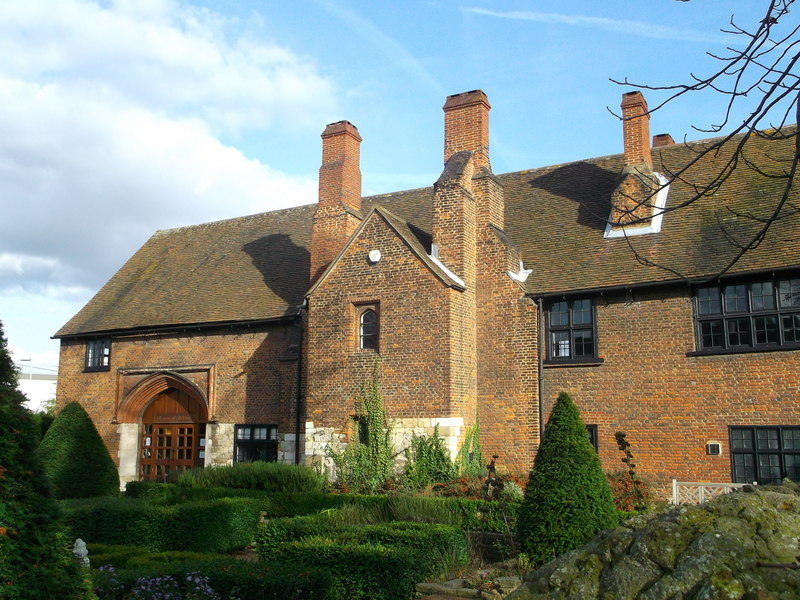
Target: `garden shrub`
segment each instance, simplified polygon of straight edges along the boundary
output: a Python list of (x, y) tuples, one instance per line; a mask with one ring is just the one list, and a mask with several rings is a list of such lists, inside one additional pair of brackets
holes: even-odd
[(607, 480), (601, 468), (599, 457), (589, 441), (579, 412), (567, 393), (561, 393), (552, 411), (535, 459), (519, 515), (517, 532), (520, 546), (534, 564), (544, 563), (563, 553), (586, 543), (600, 531), (617, 525), (618, 519)]
[(333, 581), (326, 597), (332, 600), (393, 600), (412, 597), (415, 584), (425, 579), (429, 573), (429, 566), (423, 556), (415, 554), (402, 547), (392, 547), (376, 544), (343, 543), (336, 539), (321, 537), (312, 537), (283, 544), (276, 551), (276, 560), (285, 564), (322, 567), (330, 570)]
[[(606, 473), (615, 506), (620, 511), (635, 513), (641, 512), (642, 508), (652, 505), (654, 498), (651, 486), (648, 482), (637, 475), (635, 480), (632, 478), (627, 470), (621, 469)], [(633, 482), (637, 481), (638, 485), (635, 488)]]
[(392, 476), (394, 465), (394, 453), (391, 439), (392, 435), (391, 427), (388, 423), (380, 390), (380, 362), (377, 360), (371, 381), (366, 385), (354, 419), (355, 429), (353, 440), (347, 444), (342, 453), (338, 454), (329, 449), (328, 454), (334, 462), (339, 485), (342, 489), (359, 493), (372, 493), (383, 486)]
[(448, 451), (443, 440), (439, 435), (439, 426), (437, 422), (432, 436), (419, 435), (413, 434), (410, 448), (405, 450), (406, 462), (404, 477), (407, 484), (413, 489), (419, 490), (436, 482), (450, 480), (456, 473)]
[(142, 546), (151, 551), (186, 550), (199, 550), (223, 553), (242, 548), (251, 543), (260, 518), (259, 500), (247, 498), (225, 498), (218, 500), (193, 502), (171, 506), (157, 506), (142, 500), (125, 498), (99, 498), (91, 500), (65, 502), (65, 517), (74, 537), (79, 537), (90, 542), (113, 544), (130, 544)]
[(57, 598), (67, 600), (80, 600), (88, 597), (80, 573), (69, 552), (70, 542), (63, 533), (59, 521), (58, 507), (51, 494), (51, 488), (35, 452), (38, 441), (38, 433), (29, 411), (23, 407), (25, 396), (17, 389), (17, 375), (7, 349), (2, 327), (0, 322), (0, 597), (10, 600), (38, 600), (46, 598)]
[(85, 498), (119, 494), (119, 478), (116, 466), (90, 417), (79, 403), (71, 402), (65, 406), (55, 419), (45, 435), (39, 449), (39, 455), (46, 472), (53, 485), (56, 497), (60, 499), (73, 498)]
[(332, 583), (332, 577), (327, 569), (313, 567), (282, 564), (249, 563), (231, 558), (212, 558), (163, 563), (158, 565), (152, 564), (122, 569), (102, 567), (93, 570), (94, 588), (99, 600), (118, 600), (127, 596), (139, 583), (152, 582), (149, 588), (168, 577), (185, 586), (187, 575), (205, 577), (208, 587), (222, 599), (255, 600), (304, 600), (310, 598), (326, 598)]
[(480, 429), (479, 422), (476, 415), (476, 421), (474, 425), (467, 428), (464, 441), (462, 445), (459, 449), (455, 461), (455, 468), (459, 476), (466, 477), (480, 477), (485, 474), (485, 468), (480, 443)]
[(242, 463), (183, 471), (178, 478), (178, 486), (192, 488), (225, 488), (261, 490), (275, 493), (316, 492), (324, 491), (328, 486), (328, 481), (314, 470), (305, 466), (274, 462), (258, 462)]
[(98, 567), (104, 565), (110, 565), (116, 568), (121, 568), (125, 566), (131, 558), (142, 555), (147, 554), (148, 550), (141, 546), (137, 546), (118, 544), (87, 543), (88, 556), (93, 567)]
[(61, 503), (65, 522), (69, 528), (73, 538), (80, 538), (89, 543), (100, 543), (118, 545), (134, 545), (143, 547), (151, 551), (158, 551), (166, 549), (166, 533), (161, 524), (168, 522), (171, 511), (165, 507), (155, 506), (145, 501), (120, 497), (100, 497), (100, 498), (68, 500)]

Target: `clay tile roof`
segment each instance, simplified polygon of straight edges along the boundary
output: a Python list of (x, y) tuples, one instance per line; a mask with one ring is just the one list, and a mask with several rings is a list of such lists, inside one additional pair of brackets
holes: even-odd
[(296, 314), (308, 285), (310, 235), (313, 206), (304, 206), (268, 213), (170, 230), (156, 232), (90, 301), (85, 307), (57, 332), (56, 337), (98, 332), (207, 323), (264, 320)]
[[(715, 195), (664, 216), (660, 233), (606, 240), (603, 235), (610, 210), (610, 198), (624, 163), (621, 154), (497, 176), (505, 189), (505, 233), (519, 250), (526, 267), (534, 269), (525, 286), (530, 294), (578, 293), (582, 290), (680, 280), (677, 274), (639, 263), (629, 245), (653, 262), (667, 264), (685, 278), (713, 276), (726, 266), (735, 251), (725, 235), (744, 236), (753, 230), (754, 222), (733, 218), (733, 211), (746, 211), (763, 218), (781, 193), (782, 180), (764, 178), (742, 165)], [(310, 205), (156, 233), (112, 278), (83, 309), (55, 335), (59, 337), (114, 331), (211, 323), (230, 323), (273, 319), (294, 315), (308, 288), (310, 234), (314, 205)], [(384, 215), (422, 255), (428, 248), (431, 217), (432, 187), (363, 198), (362, 214), (378, 206), (386, 208)], [(800, 218), (795, 191), (783, 219), (774, 224), (764, 241), (738, 261), (734, 272), (748, 272), (800, 266)], [(783, 166), (775, 160), (792, 156), (793, 140), (769, 144), (769, 155), (763, 141), (754, 138), (747, 155), (773, 171)], [(695, 152), (681, 143), (652, 149), (655, 172), (689, 163)], [(703, 181), (717, 172), (727, 157), (725, 153), (707, 157), (688, 174), (693, 181)], [(691, 197), (688, 185), (672, 183), (666, 205), (667, 211)]]

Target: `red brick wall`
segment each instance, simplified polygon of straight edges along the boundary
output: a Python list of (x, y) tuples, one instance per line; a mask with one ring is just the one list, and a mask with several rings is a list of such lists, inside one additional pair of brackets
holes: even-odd
[[(374, 214), (357, 238), (309, 298), (307, 349), (307, 418), (318, 427), (336, 427), (346, 431), (364, 386), (370, 379), (376, 359), (382, 360), (382, 391), (387, 413), (392, 418), (406, 418), (462, 416), (463, 403), (462, 390), (454, 379), (454, 372), (461, 368), (453, 354), (453, 306), (463, 293), (445, 286), (411, 251), (381, 216)], [(362, 303), (377, 304), (380, 317), (379, 352), (358, 349), (358, 312), (355, 306)], [(379, 249), (383, 257), (375, 265), (366, 258), (372, 249)]]
[(525, 296), (523, 289), (508, 276), (508, 269), (517, 272), (519, 262), (511, 268), (509, 247), (492, 228), (480, 229), (477, 314), (478, 328), (478, 390), (482, 450), (485, 458), (498, 454), (498, 467), (525, 472), (531, 468), (538, 442), (537, 327), (537, 312), (535, 304)]
[[(619, 469), (621, 455), (614, 442), (614, 432), (627, 431), (639, 473), (653, 481), (665, 496), (671, 480), (725, 482), (731, 481), (728, 425), (800, 424), (800, 355), (797, 351), (748, 353), (710, 356), (686, 356), (695, 350), (691, 293), (686, 289), (669, 292), (608, 297), (607, 303), (601, 298), (596, 309), (599, 355), (605, 362), (598, 366), (547, 367), (544, 371), (544, 395), (549, 409), (560, 391), (569, 391), (587, 424), (598, 424), (600, 456), (606, 469)], [(705, 446), (710, 440), (722, 443), (722, 455), (707, 456)]]
[(147, 376), (137, 370), (156, 371), (196, 367), (182, 375), (204, 390), (210, 381), (209, 397), (211, 413), (220, 422), (278, 424), (279, 434), (295, 432), (295, 404), (296, 360), (282, 361), (290, 344), (297, 344), (297, 329), (290, 325), (277, 325), (266, 328), (242, 330), (240, 334), (233, 331), (116, 338), (112, 341), (111, 370), (84, 373), (84, 343), (76, 340), (62, 340), (57, 394), (57, 409), (72, 401), (79, 401), (92, 417), (113, 458), (118, 459), (117, 425), (112, 423), (116, 407), (136, 382)]

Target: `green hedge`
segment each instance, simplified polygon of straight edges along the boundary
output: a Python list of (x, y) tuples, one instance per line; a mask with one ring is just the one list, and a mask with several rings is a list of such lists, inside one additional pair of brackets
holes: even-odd
[(228, 557), (163, 563), (158, 565), (151, 564), (140, 567), (110, 570), (106, 568), (93, 570), (93, 581), (99, 600), (115, 600), (126, 597), (139, 580), (145, 578), (170, 577), (180, 582), (185, 581), (187, 574), (196, 573), (208, 578), (210, 587), (222, 598), (244, 600), (303, 600), (313, 598), (336, 598), (329, 593), (335, 582), (327, 569), (283, 564), (248, 563)]
[(453, 526), (426, 523), (396, 522), (360, 526), (350, 525), (338, 527), (324, 515), (275, 520), (261, 526), (256, 537), (256, 548), (262, 560), (324, 566), (334, 571), (335, 587), (344, 597), (369, 598), (394, 598), (409, 597), (414, 584), (445, 570), (461, 567), (467, 564), (467, 540), (463, 531)]
[(168, 506), (158, 506), (144, 500), (124, 498), (99, 498), (83, 501), (63, 502), (65, 519), (73, 538), (79, 537), (90, 543), (123, 544), (142, 546), (151, 551), (185, 550), (224, 553), (244, 547), (252, 542), (260, 517), (260, 501), (249, 498), (227, 498)]
[(312, 537), (281, 545), (276, 554), (276, 560), (284, 564), (329, 569), (333, 579), (325, 597), (330, 600), (399, 600), (412, 598), (415, 584), (425, 579), (428, 573), (428, 565), (423, 555), (415, 554), (400, 546), (392, 547), (375, 544), (344, 543), (334, 538)]
[(258, 461), (251, 463), (237, 463), (232, 465), (216, 466), (182, 472), (178, 480), (179, 486), (193, 488), (202, 487), (220, 487), (259, 490), (282, 493), (291, 492), (324, 492), (329, 486), (327, 479), (312, 469), (305, 466), (274, 462), (264, 462)]
[(117, 544), (88, 543), (87, 548), (91, 565), (96, 568), (105, 565), (110, 565), (116, 568), (120, 568), (125, 567), (131, 558), (143, 555), (148, 554), (148, 550), (145, 547)]
[(119, 478), (116, 466), (94, 424), (84, 408), (78, 402), (70, 402), (58, 414), (44, 436), (38, 450), (38, 454), (48, 476), (52, 483), (57, 498), (84, 498), (100, 496), (119, 495)]

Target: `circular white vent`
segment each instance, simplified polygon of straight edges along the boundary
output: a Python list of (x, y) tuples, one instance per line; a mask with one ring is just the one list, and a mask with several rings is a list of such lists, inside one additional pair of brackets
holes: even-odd
[(368, 256), (371, 263), (376, 263), (380, 260), (382, 256), (380, 251), (376, 249), (370, 251)]

